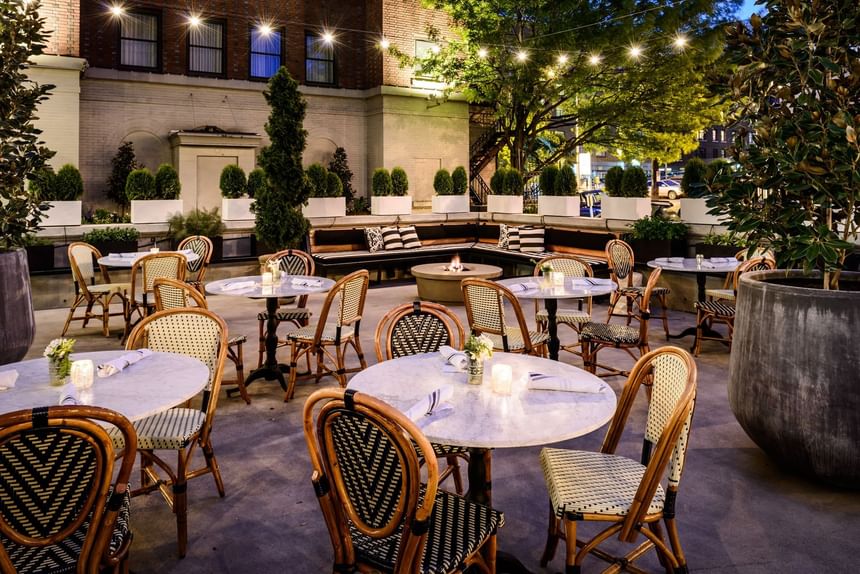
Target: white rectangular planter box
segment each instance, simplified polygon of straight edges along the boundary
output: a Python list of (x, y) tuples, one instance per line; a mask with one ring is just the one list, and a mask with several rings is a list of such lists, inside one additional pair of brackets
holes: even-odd
[(255, 220), (255, 215), (251, 208), (254, 202), (253, 198), (222, 198), (222, 210), (221, 208), (222, 219), (226, 221), (247, 220)]
[(719, 225), (726, 223), (727, 219), (725, 216), (721, 217), (711, 215), (707, 213), (709, 209), (705, 202), (708, 200), (701, 198), (683, 198), (679, 200), (680, 202), (680, 216), (682, 221), (692, 224)]
[(131, 223), (162, 223), (167, 222), (172, 215), (183, 212), (183, 200), (179, 199), (175, 200), (131, 200)]
[(346, 208), (345, 197), (326, 197), (324, 198), (308, 198), (308, 204), (302, 207), (303, 215), (308, 218), (333, 217), (343, 217), (346, 213)]
[(601, 193), (601, 217), (604, 219), (637, 220), (651, 215), (652, 211), (650, 198), (611, 197)]
[(578, 195), (572, 196), (544, 196), (542, 195), (538, 197), (538, 215), (563, 216), (580, 216), (580, 198)]
[(49, 209), (44, 213), (40, 226), (45, 227), (68, 226), (77, 226), (81, 225), (82, 201), (51, 201)]
[(493, 213), (523, 214), (523, 198), (520, 194), (515, 196), (490, 194), (486, 197), (488, 202), (487, 211)]
[(412, 196), (371, 196), (371, 215), (398, 215), (411, 214), (412, 208)]
[(469, 199), (468, 195), (434, 195), (432, 198), (432, 213), (461, 213), (470, 211)]

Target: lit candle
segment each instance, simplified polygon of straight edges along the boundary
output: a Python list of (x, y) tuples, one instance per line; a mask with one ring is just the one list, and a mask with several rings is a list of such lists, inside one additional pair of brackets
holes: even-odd
[(71, 363), (70, 377), (72, 382), (77, 389), (86, 389), (92, 386), (94, 373), (94, 365), (92, 360), (78, 360)]
[(273, 274), (270, 272), (264, 272), (262, 275), (262, 283), (264, 286), (267, 285), (272, 285), (273, 281)]
[(149, 251), (152, 253), (159, 253), (160, 249), (157, 247), (151, 247)]
[(563, 272), (551, 272), (551, 280), (554, 286), (564, 286), (564, 277), (565, 277)]
[(506, 364), (495, 364), (492, 368), (491, 378), (494, 392), (504, 395), (510, 395), (512, 391), (512, 380), (513, 376), (512, 367)]

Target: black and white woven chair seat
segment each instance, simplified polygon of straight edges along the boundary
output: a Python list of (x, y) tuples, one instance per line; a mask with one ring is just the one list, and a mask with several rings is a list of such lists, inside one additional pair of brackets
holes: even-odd
[(639, 327), (614, 324), (595, 323), (593, 322), (584, 324), (580, 332), (580, 340), (593, 340), (624, 344), (634, 344), (639, 341), (640, 333)]
[[(77, 561), (89, 527), (89, 519), (69, 537), (56, 544), (42, 547), (26, 547), (13, 544), (6, 538), (2, 538), (2, 543), (9, 556), (12, 563), (18, 574), (58, 574), (75, 573)], [(130, 535), (130, 497), (127, 491), (123, 499), (109, 544), (109, 553), (114, 554), (123, 546)]]
[(718, 301), (704, 301), (695, 303), (696, 309), (721, 317), (734, 317), (735, 313), (735, 309), (734, 305), (725, 303)]
[(737, 298), (733, 289), (722, 289), (708, 288), (705, 293), (708, 298), (719, 299), (730, 301), (733, 301)]
[[(206, 418), (205, 413), (197, 409), (175, 408), (136, 421), (134, 426), (138, 436), (138, 450), (178, 450), (188, 445), (191, 438), (201, 430)], [(114, 442), (114, 447), (120, 449), (124, 447), (121, 441), (121, 437), (118, 433), (109, 431), (109, 434)]]
[(241, 343), (245, 343), (247, 341), (247, 337), (244, 335), (234, 335), (236, 336), (231, 336), (228, 340), (228, 346), (237, 345)]
[[(440, 574), (456, 571), (466, 558), (471, 554), (492, 534), (505, 524), (503, 514), (486, 506), (473, 503), (462, 497), (438, 490), (430, 520), (421, 572), (425, 574)], [(360, 533), (350, 525), (351, 534), (356, 553), (361, 559), (385, 571), (393, 570), (401, 535), (399, 531), (392, 535), (381, 539), (374, 539)]]
[[(509, 351), (515, 351), (524, 349), (525, 345), (521, 331), (515, 328), (509, 328), (507, 338)], [(529, 331), (529, 336), (533, 347), (545, 343), (549, 340), (548, 333), (541, 331)], [(495, 349), (504, 349), (502, 335), (486, 333), (485, 335), (492, 341)]]
[[(630, 286), (618, 289), (618, 293), (624, 296), (640, 296), (644, 294), (645, 290), (645, 286)], [(670, 293), (670, 288), (659, 286), (655, 286), (652, 291), (652, 295), (666, 295)]]
[[(591, 321), (591, 316), (588, 312), (572, 309), (559, 309), (556, 314), (556, 322), (559, 324), (573, 324), (577, 325)], [(544, 309), (537, 312), (535, 318), (538, 323), (548, 323), (548, 312)]]
[[(541, 464), (548, 488), (552, 506), (558, 517), (573, 514), (594, 514), (614, 516), (624, 516), (628, 513), (645, 471), (646, 467), (634, 460), (625, 457), (595, 452), (548, 448), (543, 448), (540, 455)], [(662, 512), (664, 504), (664, 491), (659, 484), (648, 510), (649, 514)]]
[[(287, 333), (286, 338), (292, 340), (298, 340), (313, 341), (314, 339), (317, 327), (316, 325), (309, 325)], [(321, 341), (335, 341), (337, 328), (334, 324), (326, 324), (321, 337)], [(341, 326), (341, 341), (353, 335), (353, 326)]]
[[(279, 309), (276, 313), (276, 321), (283, 321), (307, 319), (311, 316), (311, 312), (306, 308), (288, 308), (284, 309)], [(267, 311), (258, 312), (258, 320), (263, 321), (268, 321), (269, 316)]]

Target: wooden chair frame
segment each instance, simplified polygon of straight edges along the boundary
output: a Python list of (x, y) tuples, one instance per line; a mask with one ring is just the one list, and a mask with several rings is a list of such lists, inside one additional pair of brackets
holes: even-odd
[[(192, 261), (188, 261), (186, 265), (186, 278), (189, 272), (193, 274), (192, 278), (186, 279), (186, 282), (193, 287), (205, 298), (205, 293), (203, 280), (209, 268), (214, 250), (214, 246), (210, 238), (202, 235), (195, 235), (184, 238), (178, 245), (177, 250), (191, 249), (198, 255), (198, 259)], [(200, 245), (204, 245), (203, 249), (194, 248)]]
[[(129, 309), (126, 322), (126, 336), (133, 327), (143, 318), (150, 314), (155, 308), (155, 299), (153, 294), (153, 285), (156, 278), (166, 276), (159, 274), (154, 274), (150, 269), (152, 265), (161, 260), (167, 261), (175, 258), (176, 276), (170, 277), (181, 281), (185, 280), (187, 264), (187, 259), (183, 254), (174, 252), (162, 252), (145, 255), (136, 260), (131, 268), (131, 290), (129, 298)], [(137, 293), (138, 287), (142, 290), (141, 297), (143, 302), (137, 303)], [(138, 315), (138, 321), (131, 323), (132, 315), (136, 311)], [(140, 288), (138, 284), (138, 275), (140, 275)]]
[[(548, 537), (540, 563), (544, 568), (553, 557), (560, 539), (566, 542), (566, 573), (579, 574), (585, 557), (591, 554), (614, 565), (604, 572), (630, 571), (636, 573), (644, 572), (631, 563), (652, 549), (656, 549), (661, 563), (668, 572), (684, 573), (688, 571), (675, 520), (675, 506), (680, 478), (666, 488), (664, 506), (661, 512), (649, 513), (650, 506), (686, 426), (691, 425), (695, 402), (697, 382), (697, 370), (693, 358), (683, 349), (669, 346), (654, 350), (642, 356), (635, 365), (623, 390), (600, 451), (605, 454), (615, 454), (640, 388), (644, 387), (650, 402), (654, 370), (654, 359), (662, 355), (670, 354), (680, 358), (685, 365), (687, 372), (686, 384), (655, 446), (646, 439), (643, 444), (641, 463), (647, 467), (626, 516), (612, 516), (607, 514), (567, 513), (563, 516), (558, 516), (550, 503)], [(640, 533), (646, 540), (623, 557), (616, 557), (597, 548), (600, 544), (616, 534), (621, 542), (633, 543)], [(587, 541), (577, 539), (577, 523), (581, 521), (610, 522), (609, 526)], [(660, 523), (661, 519), (665, 523), (670, 544), (665, 543)], [(681, 465), (680, 473), (683, 469), (684, 452)]]
[[(643, 291), (624, 291), (634, 288), (633, 281), (635, 262), (634, 252), (629, 244), (619, 239), (609, 240), (605, 247), (605, 251), (611, 277), (618, 289), (611, 294), (607, 319), (607, 324), (611, 319), (616, 305), (621, 297), (625, 297), (627, 305), (627, 326), (633, 318), (633, 306), (637, 299), (641, 297)], [(650, 318), (662, 320), (664, 331), (667, 339), (669, 338), (668, 315), (668, 305), (665, 293), (655, 294), (662, 310), (662, 315), (650, 315)], [(616, 249), (622, 249), (627, 252), (629, 259), (629, 268), (621, 262), (615, 253)]]
[[(82, 328), (85, 328), (91, 319), (101, 320), (102, 324), (103, 336), (110, 337), (109, 318), (113, 316), (122, 316), (125, 323), (130, 311), (127, 290), (98, 292), (91, 291), (89, 287), (95, 285), (95, 269), (93, 269), (92, 283), (88, 284), (74, 254), (76, 250), (87, 248), (93, 260), (93, 266), (97, 265), (96, 261), (102, 257), (101, 251), (86, 242), (73, 242), (68, 247), (68, 257), (73, 276), (75, 291), (75, 297), (68, 314), (61, 336), (65, 336), (72, 321), (83, 321)], [(110, 305), (115, 297), (119, 297), (123, 310), (119, 313), (110, 313)], [(99, 266), (102, 280), (102, 285), (111, 284), (109, 273), (106, 267)], [(75, 310), (82, 304), (86, 304), (85, 313), (80, 316), (75, 316)], [(92, 313), (92, 309), (95, 304), (99, 304), (101, 308), (101, 314)]]
[[(548, 349), (546, 342), (533, 345), (530, 335), (530, 331), (518, 299), (508, 288), (496, 282), (477, 278), (469, 278), (461, 280), (461, 286), (470, 332), (476, 335), (484, 333), (501, 336), (502, 346), (501, 351), (506, 352), (520, 353), (542, 357), (546, 357)], [(516, 323), (516, 328), (520, 331), (523, 341), (523, 350), (510, 350), (508, 340), (509, 336), (508, 331), (509, 327), (506, 323), (504, 313), (499, 318), (500, 329), (495, 329), (491, 327), (476, 325), (474, 318), (472, 298), (468, 289), (472, 286), (486, 288), (494, 291), (499, 299), (499, 308), (503, 310), (506, 302), (510, 305), (514, 312)]]
[[(132, 536), (130, 531), (120, 548), (111, 554), (110, 544), (117, 518), (127, 492), (136, 452), (136, 435), (132, 424), (122, 415), (108, 409), (90, 406), (52, 406), (17, 411), (0, 415), (0, 446), (21, 435), (50, 430), (89, 443), (94, 459), (92, 467), (94, 474), (90, 491), (73, 517), (66, 520), (63, 528), (51, 524), (57, 530), (48, 536), (33, 536), (17, 529), (5, 520), (0, 520), (0, 533), (8, 542), (29, 547), (43, 547), (56, 544), (68, 538), (86, 521), (90, 523), (79, 554), (75, 572), (79, 574), (94, 574), (107, 571), (127, 572), (127, 559)], [(106, 430), (99, 422), (111, 424), (122, 435), (126, 449), (117, 457), (114, 452), (113, 442)], [(7, 573), (17, 572), (4, 546), (0, 544), (0, 571)], [(42, 488), (49, 489), (52, 484), (44, 484)], [(29, 471), (37, 466), (28, 463)]]
[[(551, 255), (540, 260), (535, 266), (533, 274), (536, 278), (542, 274), (541, 267), (548, 263), (551, 264), (555, 261), (561, 260), (574, 262), (574, 266), (581, 266), (582, 270), (582, 275), (569, 273), (565, 273), (565, 277), (593, 277), (593, 270), (590, 264), (578, 257), (571, 255)], [(560, 348), (576, 355), (582, 356), (581, 348), (581, 344), (578, 340), (575, 344), (569, 345), (561, 345)], [(535, 319), (540, 329), (546, 329), (547, 322), (537, 320), (537, 315), (540, 310), (540, 300), (536, 299), (534, 303), (535, 305)], [(579, 335), (581, 323), (574, 323), (557, 321), (557, 325), (566, 325)], [(587, 315), (591, 316), (593, 307), (592, 297), (584, 298)], [(582, 311), (583, 305), (583, 299), (578, 299), (578, 310)], [(563, 313), (559, 308), (558, 314)]]

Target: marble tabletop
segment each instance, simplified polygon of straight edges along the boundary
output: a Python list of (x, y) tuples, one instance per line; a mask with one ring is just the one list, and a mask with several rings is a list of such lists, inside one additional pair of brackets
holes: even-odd
[(704, 258), (700, 266), (695, 258), (668, 257), (670, 258), (659, 258), (647, 262), (647, 265), (652, 268), (661, 268), (668, 271), (693, 272), (704, 273), (724, 273), (733, 272), (739, 264), (739, 261), (733, 257), (725, 258)]
[[(156, 352), (150, 356), (124, 369), (115, 375), (104, 378), (95, 377), (88, 395), (77, 395), (80, 403), (103, 407), (119, 412), (133, 421), (167, 410), (192, 398), (204, 388), (209, 378), (209, 370), (202, 362), (194, 358), (179, 354)], [(42, 358), (4, 365), (0, 366), (0, 371), (17, 370), (19, 375), (14, 387), (0, 392), (0, 412), (9, 412), (37, 407), (58, 405), (65, 387), (49, 385), (47, 359)], [(91, 359), (95, 366), (123, 355), (127, 350), (79, 353), (72, 353), (72, 360)]]
[(563, 284), (557, 286), (544, 277), (528, 276), (504, 279), (495, 281), (511, 290), (518, 299), (558, 299), (591, 297), (609, 294), (614, 291), (617, 287), (611, 279), (605, 279), (586, 277), (565, 277)]
[(282, 275), (279, 281), (270, 285), (263, 285), (261, 275), (230, 278), (206, 283), (205, 287), (207, 293), (215, 295), (222, 295), (239, 296), (252, 298), (257, 297), (288, 297), (320, 292), (325, 292), (331, 289), (336, 282), (330, 279), (321, 277), (300, 275)]
[[(109, 267), (127, 268), (131, 268), (135, 261), (142, 257), (153, 253), (149, 251), (140, 251), (142, 252), (118, 253), (111, 253), (98, 259), (97, 262), (101, 265)], [(185, 255), (187, 262), (192, 262), (199, 259), (199, 255), (191, 250), (185, 250), (181, 251), (160, 251), (156, 253), (180, 253)]]
[[(598, 429), (609, 421), (615, 412), (616, 394), (607, 383), (583, 370), (561, 362), (525, 355), (496, 352), (485, 364), (483, 385), (469, 385), (465, 372), (446, 372), (449, 368), (439, 353), (420, 354), (377, 363), (353, 376), (347, 387), (375, 396), (404, 412), (420, 399), (440, 387), (453, 386), (452, 409), (437, 409), (437, 413), (421, 418), (417, 423), (430, 441), (476, 448), (522, 447), (549, 444), (584, 435)], [(526, 378), (529, 371), (584, 381), (595, 381), (601, 385), (600, 393), (583, 393), (526, 389)], [(492, 364), (509, 364), (513, 371), (513, 393), (508, 396), (493, 393), (491, 379)]]

